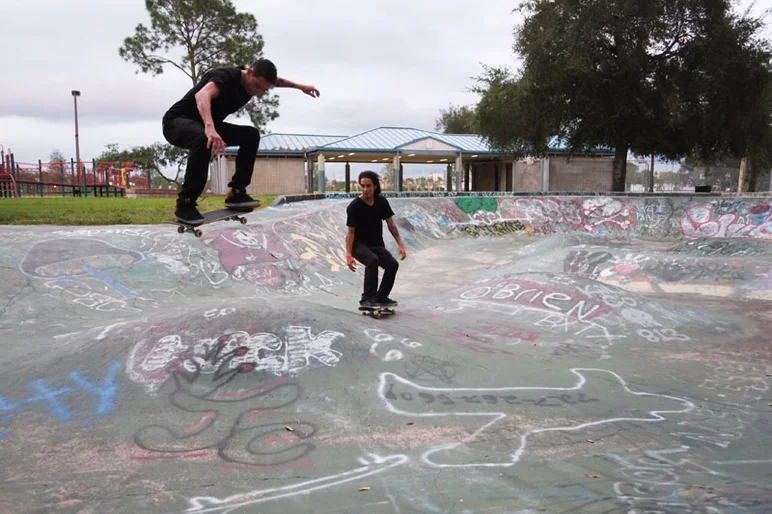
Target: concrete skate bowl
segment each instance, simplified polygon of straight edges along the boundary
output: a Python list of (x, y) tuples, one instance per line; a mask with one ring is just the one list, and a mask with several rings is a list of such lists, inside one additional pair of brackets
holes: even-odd
[[(698, 513), (771, 512), (772, 400), (770, 393), (772, 326), (772, 201), (762, 197), (471, 196), (452, 198), (391, 198), (406, 251), (392, 296), (401, 302), (396, 315), (375, 321), (356, 310), (364, 274), (346, 269), (344, 245), (346, 197), (285, 204), (248, 214), (249, 224), (222, 222), (204, 226), (202, 238), (177, 234), (174, 226), (47, 227), (0, 227), (0, 326), (4, 354), (0, 362), (0, 512), (149, 513), (195, 512), (326, 513), (499, 512)], [(388, 248), (397, 249), (384, 227)]]

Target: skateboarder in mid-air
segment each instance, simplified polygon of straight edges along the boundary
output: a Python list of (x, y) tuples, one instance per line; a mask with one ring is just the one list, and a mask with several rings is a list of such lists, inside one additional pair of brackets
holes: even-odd
[(203, 191), (207, 181), (210, 157), (218, 155), (227, 145), (239, 146), (235, 166), (235, 173), (227, 186), (231, 188), (225, 200), (225, 207), (235, 209), (252, 209), (260, 205), (259, 201), (249, 196), (246, 190), (251, 181), (257, 151), (259, 146), (260, 134), (257, 128), (226, 123), (224, 119), (244, 106), (254, 96), (261, 96), (274, 87), (296, 88), (313, 97), (318, 97), (320, 93), (314, 86), (300, 84), (278, 77), (275, 65), (269, 59), (258, 59), (249, 67), (225, 67), (213, 69), (207, 72), (200, 81), (166, 112), (163, 118), (163, 134), (167, 141), (175, 146), (189, 150), (186, 172), (183, 185), (179, 192), (175, 212), (177, 220), (192, 225), (199, 225), (205, 220), (196, 207), (196, 201)]
[[(388, 228), (398, 245), (398, 250), (401, 260), (406, 259), (406, 250), (393, 219), (394, 214), (387, 199), (382, 196), (378, 175), (372, 171), (364, 171), (359, 175), (358, 180), (362, 193), (347, 206), (347, 221), (348, 231), (346, 241), (346, 256), (348, 268), (356, 272), (355, 258), (365, 266), (364, 288), (359, 307), (376, 308), (397, 306), (397, 302), (389, 298), (395, 279), (399, 264), (385, 247), (383, 236), (383, 220), (385, 220)], [(383, 267), (384, 272), (380, 287), (378, 287), (378, 267)]]

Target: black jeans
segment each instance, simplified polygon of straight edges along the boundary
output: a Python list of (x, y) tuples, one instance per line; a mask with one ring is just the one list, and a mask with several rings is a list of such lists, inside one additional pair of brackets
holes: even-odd
[[(166, 121), (163, 125), (163, 134), (167, 141), (174, 146), (189, 150), (187, 165), (184, 182), (178, 196), (179, 200), (190, 199), (194, 201), (200, 196), (204, 189), (208, 178), (209, 164), (211, 156), (211, 149), (207, 147), (207, 140), (203, 123), (187, 118), (179, 117)], [(239, 146), (235, 166), (235, 172), (228, 186), (232, 188), (245, 189), (250, 184), (260, 139), (260, 132), (254, 127), (237, 125), (223, 122), (215, 124), (215, 129), (227, 146)]]
[[(388, 297), (394, 285), (396, 274), (399, 267), (399, 263), (385, 247), (369, 247), (360, 243), (355, 243), (351, 255), (365, 266), (364, 291), (362, 295), (362, 300), (375, 300)], [(384, 268), (384, 272), (380, 287), (378, 289), (378, 267)]]

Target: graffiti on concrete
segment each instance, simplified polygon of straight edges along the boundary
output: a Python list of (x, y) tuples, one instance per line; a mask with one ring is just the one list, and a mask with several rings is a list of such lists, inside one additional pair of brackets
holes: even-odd
[(288, 246), (295, 248), (295, 253), (300, 260), (317, 264), (329, 271), (338, 272), (346, 268), (344, 241), (346, 231), (344, 214), (336, 210), (325, 210), (300, 218), (294, 218), (274, 223), (273, 228), (274, 233)]
[(637, 207), (628, 200), (606, 197), (594, 197), (586, 199), (534, 198), (501, 199), (500, 212), (508, 219), (517, 219), (536, 233), (550, 233), (571, 230), (598, 234), (606, 230), (627, 230), (636, 226), (632, 216)]
[(542, 284), (523, 279), (504, 279), (483, 282), (482, 284), (462, 292), (458, 297), (463, 300), (477, 300), (508, 305), (521, 305), (547, 311), (553, 311), (581, 321), (593, 319), (610, 311), (608, 307), (597, 301), (577, 293), (577, 291), (550, 285)]
[(684, 236), (697, 239), (706, 238), (727, 238), (772, 239), (772, 206), (768, 203), (753, 204), (742, 201), (721, 201), (703, 205), (697, 205), (690, 207), (683, 212), (680, 219), (682, 232)]
[[(459, 441), (440, 444), (422, 454), (421, 459), (427, 465), (440, 468), (511, 467), (519, 462), (526, 450), (529, 438), (541, 433), (558, 431), (576, 432), (604, 424), (627, 422), (662, 422), (669, 416), (687, 413), (696, 406), (684, 398), (632, 390), (621, 376), (614, 372), (603, 369), (574, 368), (570, 371), (576, 378), (574, 385), (566, 387), (521, 386), (492, 388), (432, 387), (422, 386), (393, 373), (379, 374), (378, 394), (388, 411), (411, 419), (451, 417), (455, 420), (467, 420), (472, 429), (471, 434)], [(572, 422), (563, 426), (552, 425), (557, 410), (571, 409)], [(524, 408), (530, 412), (529, 428), (519, 428), (521, 416)], [(505, 440), (496, 437), (497, 426), (507, 426)], [(510, 448), (504, 452), (494, 449), (501, 443), (507, 442)], [(593, 406), (580, 411), (572, 407), (579, 404)], [(623, 410), (613, 408), (622, 397)], [(539, 414), (539, 407), (552, 414)], [(508, 421), (509, 416), (516, 416), (518, 421)], [(584, 419), (575, 419), (580, 413)]]
[(718, 281), (733, 282), (750, 280), (759, 272), (746, 263), (729, 260), (719, 260), (696, 257), (674, 257), (629, 253), (615, 255), (607, 251), (571, 250), (565, 257), (563, 271), (573, 275), (578, 275), (607, 282), (611, 281), (620, 283), (660, 281), (665, 282), (714, 282)]
[[(311, 465), (300, 460), (314, 449), (313, 443), (306, 441), (316, 433), (316, 427), (310, 423), (292, 421), (293, 431), (288, 434), (285, 427), (290, 423), (278, 410), (294, 403), (300, 396), (300, 387), (285, 376), (275, 379), (261, 380), (259, 356), (254, 354), (254, 349), (227, 335), (210, 344), (203, 344), (203, 351), (184, 352), (170, 361), (164, 369), (174, 380), (167, 399), (175, 411), (174, 420), (167, 423), (154, 423), (143, 426), (134, 435), (135, 445), (151, 454), (134, 457), (139, 460), (148, 460), (170, 456), (203, 457), (214, 451), (224, 463), (251, 466)], [(255, 377), (246, 389), (239, 388), (239, 377), (246, 375)]]
[[(150, 393), (155, 391), (167, 380), (171, 363), (184, 356), (183, 366), (189, 372), (222, 376), (227, 370), (229, 378), (235, 378), (237, 371), (264, 372), (276, 376), (295, 375), (305, 370), (320, 367), (334, 367), (339, 361), (342, 353), (335, 348), (337, 341), (345, 335), (335, 331), (325, 330), (317, 334), (313, 333), (311, 327), (301, 326), (290, 326), (285, 329), (284, 338), (272, 333), (258, 333), (250, 334), (244, 331), (228, 331), (222, 336), (186, 342), (179, 334), (168, 334), (154, 341), (142, 341), (133, 348), (128, 360), (127, 372), (133, 381), (145, 385)], [(227, 360), (219, 359), (216, 367), (210, 360), (213, 350), (216, 355), (225, 354), (229, 356)]]
[(472, 225), (465, 225), (464, 230), (467, 234), (473, 237), (478, 238), (482, 236), (488, 236), (501, 237), (510, 234), (526, 231), (526, 227), (518, 220), (505, 220), (507, 221), (494, 222), (490, 224)]
[(210, 241), (212, 247), (218, 251), (220, 262), (227, 273), (236, 280), (244, 280), (256, 285), (270, 287), (279, 287), (285, 284), (285, 277), (280, 265), (291, 257), (291, 252), (272, 231), (266, 230), (262, 225), (245, 230), (222, 230), (208, 234), (206, 240)]
[(41, 280), (51, 297), (100, 312), (141, 312), (142, 306), (154, 303), (152, 299), (143, 297), (136, 292), (155, 286), (160, 289), (169, 278), (165, 273), (152, 273), (147, 277), (146, 256), (138, 251), (124, 249), (100, 240), (75, 238), (69, 239), (59, 238), (36, 243), (24, 255), (19, 264), (20, 271), (26, 276)]
[(116, 379), (122, 366), (118, 363), (114, 363), (107, 370), (102, 379), (93, 381), (76, 371), (70, 373), (68, 382), (55, 386), (49, 385), (46, 379), (41, 378), (33, 380), (28, 384), (29, 397), (13, 397), (9, 395), (0, 395), (0, 420), (11, 420), (19, 413), (29, 410), (33, 410), (45, 412), (61, 422), (70, 421), (74, 419), (73, 407), (79, 407), (79, 412), (88, 411), (87, 424), (95, 419), (112, 413), (114, 409), (114, 402), (118, 387)]
[(183, 512), (187, 513), (206, 512), (230, 512), (238, 508), (283, 498), (290, 498), (307, 495), (313, 492), (326, 489), (347, 483), (357, 481), (361, 482), (365, 478), (380, 474), (388, 470), (405, 464), (409, 459), (406, 455), (394, 454), (383, 457), (376, 454), (368, 454), (359, 458), (359, 466), (340, 473), (332, 474), (301, 481), (288, 486), (267, 488), (244, 492), (240, 492), (231, 496), (222, 498), (209, 496), (205, 497), (195, 497), (188, 499), (188, 508)]

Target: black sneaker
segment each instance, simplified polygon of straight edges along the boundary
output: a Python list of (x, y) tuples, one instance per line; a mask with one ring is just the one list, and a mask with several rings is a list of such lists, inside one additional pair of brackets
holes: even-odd
[(225, 201), (225, 207), (233, 209), (253, 209), (260, 206), (261, 202), (258, 200), (254, 199), (243, 190), (231, 189), (227, 195)]
[(360, 307), (371, 308), (375, 309), (376, 308), (381, 307), (382, 305), (375, 301), (370, 299), (360, 300)]
[(398, 302), (397, 302), (392, 299), (388, 297), (380, 299), (376, 301), (378, 302), (377, 303), (383, 306), (390, 307), (394, 307), (398, 305)]
[(204, 222), (204, 217), (201, 215), (196, 206), (197, 204), (189, 199), (185, 199), (177, 202), (177, 206), (175, 212), (176, 219), (181, 222), (192, 225), (199, 225)]

